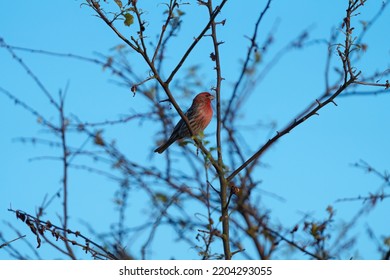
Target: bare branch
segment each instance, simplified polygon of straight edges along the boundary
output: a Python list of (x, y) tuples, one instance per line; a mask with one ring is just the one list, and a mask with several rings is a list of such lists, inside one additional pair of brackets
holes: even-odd
[(223, 121), (221, 122), (225, 123), (225, 122), (228, 117), (230, 113), (231, 107), (235, 98), (236, 98), (237, 92), (246, 72), (247, 72), (248, 65), (252, 55), (253, 50), (258, 48), (256, 47), (258, 47), (256, 42), (258, 30), (261, 22), (263, 18), (267, 11), (270, 7), (272, 0), (268, 0), (268, 1), (265, 7), (260, 14), (255, 24), (254, 32), (251, 38), (250, 39), (250, 43), (251, 43), (248, 49), (246, 57), (241, 70), (240, 75), (233, 88), (233, 92), (228, 104), (228, 105), (224, 113)]
[(330, 103), (333, 103), (335, 98), (341, 94), (347, 87), (353, 83), (358, 75), (356, 75), (349, 80), (344, 84), (326, 100), (322, 103), (318, 103), (316, 107), (314, 108), (301, 118), (297, 120), (295, 120), (290, 124), (286, 127), (277, 133), (274, 137), (270, 139), (252, 156), (239, 167), (234, 171), (227, 177), (227, 181), (231, 181), (235, 176), (250, 164), (256, 160), (267, 150), (282, 137), (287, 134), (295, 128), (306, 121), (314, 115), (318, 115), (318, 111), (322, 108)]
[(4, 247), (8, 246), (13, 242), (17, 241), (18, 240), (26, 237), (26, 235), (21, 235), (23, 236), (20, 236), (12, 240), (6, 242), (2, 244), (0, 244), (0, 249), (2, 249)]

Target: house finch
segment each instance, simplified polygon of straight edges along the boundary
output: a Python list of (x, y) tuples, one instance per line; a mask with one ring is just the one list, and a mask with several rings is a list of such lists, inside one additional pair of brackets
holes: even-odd
[[(211, 102), (214, 98), (214, 96), (207, 92), (202, 92), (197, 95), (193, 100), (192, 104), (185, 114), (191, 126), (192, 130), (195, 135), (201, 132), (207, 127), (211, 120), (213, 113)], [(163, 144), (154, 151), (155, 152), (162, 153), (173, 143), (178, 140), (191, 136), (187, 126), (183, 119), (181, 119), (176, 125), (169, 139)]]

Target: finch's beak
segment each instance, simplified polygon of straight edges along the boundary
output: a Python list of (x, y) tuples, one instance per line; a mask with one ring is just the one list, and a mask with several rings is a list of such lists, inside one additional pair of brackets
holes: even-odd
[(211, 101), (215, 99), (216, 98), (212, 95), (209, 95), (208, 97)]

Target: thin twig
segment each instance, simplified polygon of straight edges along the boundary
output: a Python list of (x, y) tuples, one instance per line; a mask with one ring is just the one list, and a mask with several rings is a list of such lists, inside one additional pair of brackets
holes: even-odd
[(249, 62), (250, 61), (253, 50), (257, 48), (257, 44), (256, 42), (258, 30), (261, 22), (263, 18), (267, 11), (270, 7), (272, 0), (268, 0), (268, 1), (265, 7), (260, 14), (259, 17), (256, 22), (253, 34), (250, 40), (251, 44), (249, 48), (248, 49), (247, 53), (240, 75), (233, 88), (233, 92), (228, 104), (228, 105), (224, 113), (223, 121), (221, 122), (225, 123), (226, 120), (229, 116), (230, 112), (234, 99), (235, 99), (240, 85), (243, 80), (244, 75), (246, 74)]
[(195, 47), (197, 44), (202, 38), (210, 27), (212, 23), (216, 17), (220, 12), (225, 4), (226, 4), (227, 0), (223, 0), (220, 5), (216, 7), (211, 16), (209, 21), (199, 35), (195, 38), (193, 42), (184, 54), (177, 65), (173, 70), (166, 81), (164, 83), (169, 84), (172, 80), (175, 75), (179, 70), (186, 60), (189, 55)]
[(20, 236), (12, 240), (6, 242), (2, 244), (0, 244), (0, 249), (2, 249), (4, 247), (8, 246), (13, 242), (17, 241), (18, 240), (26, 237), (26, 235), (21, 235), (23, 236)]

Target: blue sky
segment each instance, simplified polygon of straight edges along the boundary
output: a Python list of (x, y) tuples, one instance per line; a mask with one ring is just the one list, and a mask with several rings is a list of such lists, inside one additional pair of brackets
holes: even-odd
[[(337, 199), (373, 193), (382, 187), (383, 181), (350, 165), (362, 159), (381, 171), (389, 170), (390, 136), (388, 101), (390, 96), (376, 95), (341, 97), (336, 100), (338, 107), (331, 105), (284, 137), (263, 156), (265, 167), (256, 169), (256, 178), (262, 181), (260, 189), (284, 198), (280, 200), (268, 195), (262, 196), (261, 203), (272, 211), (274, 222), (293, 227), (304, 213), (324, 218), (326, 206), (332, 204), (336, 210), (336, 218), (339, 223), (350, 220), (362, 206), (362, 202), (334, 203)], [(5, 223), (10, 222), (27, 235), (27, 239), (34, 243), (34, 238), (25, 226), (15, 220), (13, 214), (6, 210), (10, 207), (33, 213), (47, 195), (52, 196), (61, 186), (61, 165), (57, 162), (30, 159), (45, 155), (59, 155), (55, 149), (40, 145), (23, 144), (14, 140), (18, 137), (35, 136), (45, 138), (48, 134), (32, 115), (12, 103), (5, 95), (0, 95), (0, 152), (3, 158), (0, 164), (0, 204), (1, 230), (8, 241), (16, 236)], [(90, 8), (81, 5), (82, 1), (54, 1), (43, 0), (38, 3), (30, 1), (22, 4), (10, 1), (0, 3), (0, 37), (10, 45), (90, 57), (113, 53), (112, 48), (122, 43), (104, 23), (95, 16)], [(244, 129), (241, 134), (253, 151), (283, 127), (324, 91), (324, 68), (327, 49), (326, 44), (314, 44), (301, 49), (290, 51), (272, 68), (245, 103), (245, 111), (241, 111), (243, 127), (261, 122), (276, 122), (276, 128), (272, 130), (258, 130)], [(68, 86), (66, 111), (88, 121), (102, 121), (133, 112), (144, 112), (147, 108), (144, 99), (115, 84), (112, 75), (99, 66), (77, 60), (21, 52), (17, 52), (55, 97)], [(282, 48), (307, 28), (310, 34), (309, 40), (328, 39), (332, 29), (337, 28), (344, 15), (347, 1), (301, 1), (274, 0), (259, 29), (259, 43), (263, 43), (270, 30), (274, 30), (275, 41), (264, 58), (264, 65)], [(87, 221), (98, 231), (109, 231), (109, 223), (115, 216), (113, 201), (115, 184), (107, 179), (79, 170), (72, 170), (70, 174), (70, 213), (72, 227), (87, 232), (81, 221)], [(221, 47), (222, 69), (224, 79), (222, 93), (230, 94), (232, 85), (237, 78), (249, 42), (244, 36), (252, 35), (253, 25), (266, 2), (250, 0), (242, 4), (230, 0), (219, 17), (227, 19), (226, 25), (219, 28), (219, 39), (225, 42)], [(47, 99), (6, 50), (0, 48), (0, 86), (26, 102), (52, 120), (57, 118)], [(158, 163), (161, 159), (152, 154), (157, 139), (154, 135), (161, 129), (151, 122), (132, 122), (124, 126), (113, 127), (107, 134), (117, 140), (119, 147), (133, 159), (142, 163)], [(390, 8), (386, 10), (365, 37), (368, 47), (364, 56), (356, 65), (364, 76), (390, 68), (390, 42), (387, 37), (390, 15)], [(169, 72), (203, 26), (207, 18), (205, 9), (190, 1), (191, 5), (182, 5), (186, 13), (180, 36), (174, 39), (166, 55), (165, 74)], [(390, 236), (390, 226), (385, 220), (390, 210), (390, 203), (386, 199), (365, 216), (353, 232), (362, 243), (355, 255), (365, 259), (378, 258), (376, 247), (367, 237), (365, 227), (373, 227), (379, 238)], [(205, 40), (198, 45), (183, 68), (199, 63), (205, 91), (213, 86), (215, 80), (212, 61), (208, 58), (212, 50), (209, 41)], [(197, 258), (196, 250), (168, 241), (170, 250), (153, 245), (152, 254), (156, 259), (180, 258)], [(160, 16), (165, 7), (158, 1), (138, 1), (148, 12), (150, 38), (154, 39), (161, 26)], [(361, 25), (358, 21), (371, 19), (379, 9), (382, 1), (369, 0), (354, 20), (358, 31)], [(129, 208), (142, 214), (146, 211), (142, 193), (136, 194)], [(140, 77), (147, 77), (148, 69), (133, 52), (131, 60)], [(46, 247), (39, 250), (43, 258), (53, 258), (53, 252)], [(49, 209), (54, 220), (60, 205), (58, 201)], [(174, 239), (165, 227), (160, 230), (161, 238)], [(183, 109), (189, 106), (191, 98), (178, 100)], [(128, 35), (135, 31), (135, 26), (120, 29)], [(216, 129), (214, 120), (206, 132), (211, 134)], [(82, 143), (83, 138), (71, 138), (72, 143)], [(0, 259), (10, 258), (0, 249)], [(338, 57), (333, 54), (333, 64), (338, 65)], [(362, 87), (361, 90), (372, 91), (377, 88)], [(194, 206), (194, 214), (199, 210)]]

